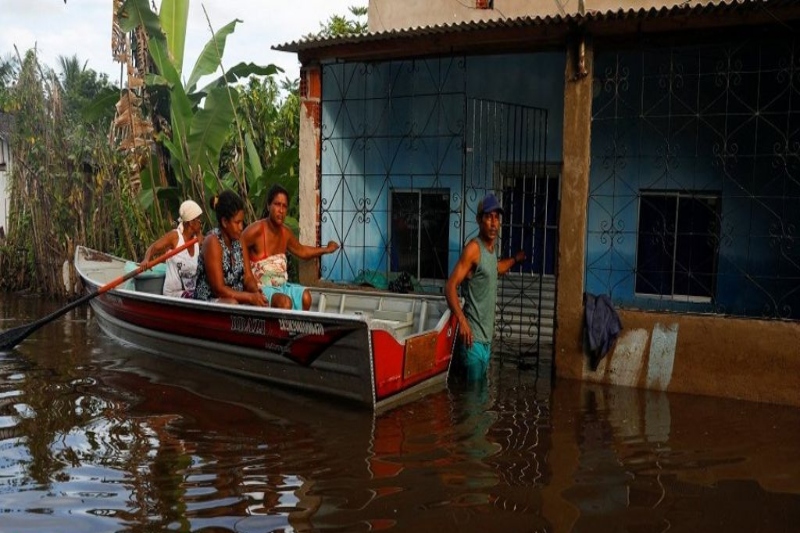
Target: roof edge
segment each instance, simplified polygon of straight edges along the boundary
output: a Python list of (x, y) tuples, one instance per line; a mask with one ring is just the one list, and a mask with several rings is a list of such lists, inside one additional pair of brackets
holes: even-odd
[(621, 35), (627, 32), (623, 29), (614, 30), (612, 26), (621, 22), (631, 24), (635, 27), (647, 21), (668, 21), (675, 18), (677, 30), (683, 26), (687, 18), (701, 16), (714, 20), (721, 15), (733, 14), (748, 15), (763, 13), (766, 19), (781, 22), (779, 11), (800, 7), (796, 0), (730, 0), (726, 2), (644, 8), (616, 9), (603, 12), (592, 11), (582, 14), (534, 16), (476, 21), (465, 21), (454, 23), (389, 30), (356, 35), (347, 35), (329, 38), (308, 38), (272, 46), (272, 50), (299, 53), (307, 51), (321, 51), (338, 47), (390, 41), (437, 37), (441, 36), (506, 30), (539, 28), (544, 33), (549, 32), (559, 34), (578, 29), (605, 29)]

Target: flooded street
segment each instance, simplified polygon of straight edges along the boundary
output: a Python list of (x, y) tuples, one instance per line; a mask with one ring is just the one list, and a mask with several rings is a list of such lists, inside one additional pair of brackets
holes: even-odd
[[(674, 395), (561, 380), (551, 384), (549, 367), (519, 370), (516, 365), (495, 361), (485, 386), (450, 386), (377, 416), (348, 404), (300, 395), (150, 355), (104, 336), (86, 306), (39, 330), (11, 352), (0, 353), (0, 532), (134, 532), (183, 531), (226, 532), (309, 531), (403, 531), (768, 532), (796, 531), (800, 522), (800, 409), (688, 395)], [(29, 322), (59, 307), (55, 303), (0, 294), (0, 331)]]

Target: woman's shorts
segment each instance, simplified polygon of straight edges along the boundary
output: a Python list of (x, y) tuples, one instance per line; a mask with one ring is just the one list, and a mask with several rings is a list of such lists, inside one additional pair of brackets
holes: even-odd
[(307, 287), (293, 283), (287, 282), (278, 286), (262, 286), (262, 291), (270, 303), (274, 294), (283, 294), (289, 297), (292, 302), (292, 309), (297, 310), (302, 310), (302, 296)]

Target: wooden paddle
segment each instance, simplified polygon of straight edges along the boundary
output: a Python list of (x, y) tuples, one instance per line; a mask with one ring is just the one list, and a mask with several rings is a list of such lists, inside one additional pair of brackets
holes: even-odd
[(198, 242), (197, 236), (184, 244), (153, 260), (149, 261), (130, 272), (109, 282), (95, 290), (81, 297), (58, 310), (30, 324), (10, 329), (0, 334), (0, 351), (10, 350), (42, 326), (51, 322), (69, 311), (114, 288), (141, 273), (163, 262)]

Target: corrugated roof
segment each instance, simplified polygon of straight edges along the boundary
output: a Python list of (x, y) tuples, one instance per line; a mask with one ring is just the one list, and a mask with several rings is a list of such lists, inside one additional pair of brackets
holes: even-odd
[(540, 28), (544, 30), (555, 29), (566, 30), (572, 28), (581, 27), (589, 29), (605, 27), (622, 22), (638, 22), (677, 19), (685, 21), (687, 17), (735, 15), (744, 15), (760, 13), (773, 20), (780, 21), (781, 14), (770, 14), (780, 9), (800, 7), (798, 0), (724, 0), (718, 3), (711, 2), (694, 5), (677, 5), (672, 7), (612, 10), (603, 12), (587, 12), (583, 14), (572, 14), (549, 16), (529, 16), (514, 18), (463, 22), (383, 31), (364, 34), (326, 38), (312, 37), (274, 46), (273, 50), (292, 52), (319, 50), (329, 47), (338, 47), (345, 45), (376, 43), (383, 41), (400, 40), (415, 38), (487, 31), (501, 29)]

